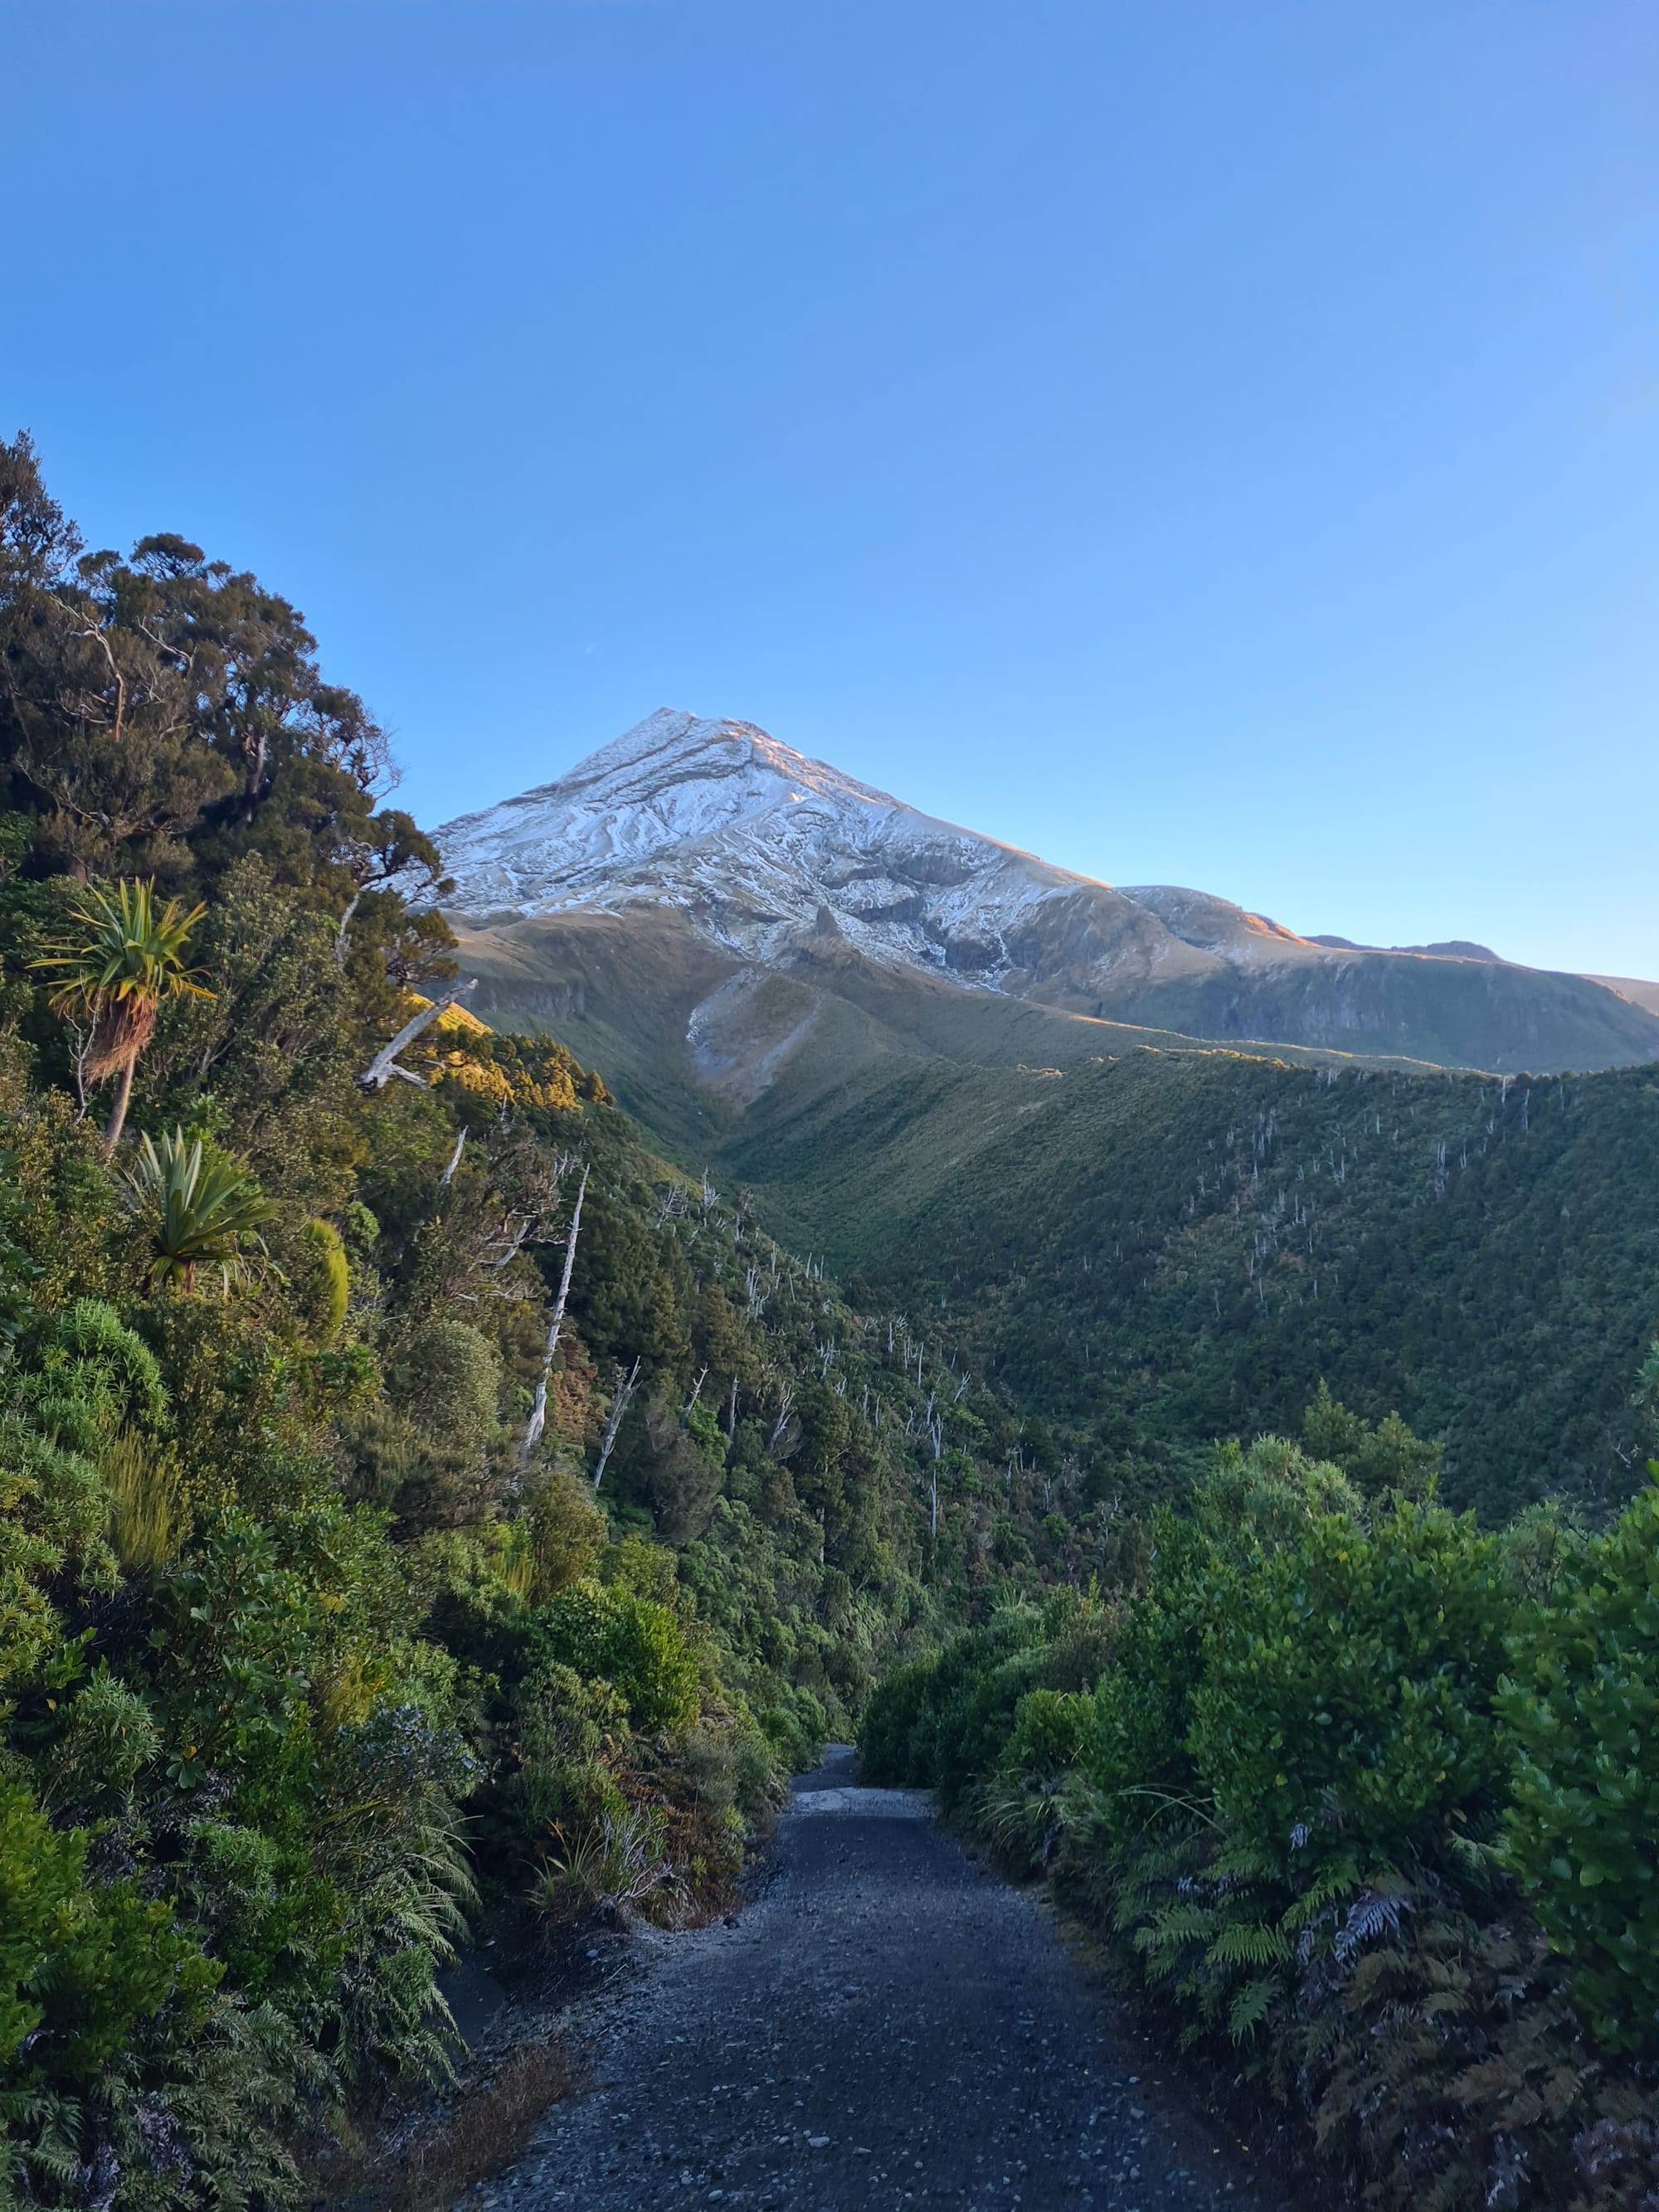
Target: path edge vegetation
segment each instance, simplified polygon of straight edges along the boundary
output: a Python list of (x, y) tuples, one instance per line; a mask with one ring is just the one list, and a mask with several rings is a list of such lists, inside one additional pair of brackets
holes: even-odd
[[(1434, 1454), (1395, 1422), (1382, 1437), (1321, 1389), (1298, 1438), (1224, 1444), (1184, 1510), (1158, 1508), (1140, 1570), (1116, 1589), (1060, 1590), (1038, 1605), (1013, 1595), (978, 1626), (890, 1674), (869, 1703), (859, 1740), (864, 1780), (934, 1789), (943, 1810), (1015, 1880), (1040, 1881), (1095, 1936), (1169, 2039), (1273, 2102), (1344, 2195), (1384, 2207), (1547, 2206), (1594, 2212), (1649, 2204), (1659, 2175), (1659, 1945), (1655, 1942), (1655, 1814), (1659, 1804), (1659, 1467), (1613, 1524), (1594, 1532), (1557, 1507), (1536, 1507), (1496, 1532), (1439, 1504)], [(1649, 1423), (1659, 1409), (1659, 1345), (1634, 1394)]]

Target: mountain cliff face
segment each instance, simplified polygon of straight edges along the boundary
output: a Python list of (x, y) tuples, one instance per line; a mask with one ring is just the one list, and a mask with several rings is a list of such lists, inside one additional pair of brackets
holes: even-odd
[[(662, 709), (555, 781), (446, 825), (438, 837), (457, 887), (449, 907), (476, 937), (528, 921), (545, 926), (584, 916), (677, 913), (697, 939), (738, 967), (777, 972), (840, 945), (874, 966), (1079, 1015), (1220, 1041), (1264, 1041), (1498, 1070), (1597, 1067), (1659, 1060), (1659, 1015), (1597, 981), (1515, 967), (1479, 948), (1388, 951), (1306, 939), (1215, 896), (1168, 886), (1113, 887), (921, 812), (744, 724)], [(556, 995), (585, 988), (556, 957), (544, 986)]]

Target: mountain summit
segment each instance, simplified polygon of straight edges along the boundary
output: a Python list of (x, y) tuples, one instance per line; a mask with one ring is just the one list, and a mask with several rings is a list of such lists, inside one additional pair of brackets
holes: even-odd
[(1153, 1026), (1202, 1039), (1267, 1041), (1504, 1070), (1571, 1065), (1582, 1069), (1659, 1058), (1659, 1018), (1599, 982), (1514, 967), (1477, 947), (1389, 951), (1304, 938), (1218, 896), (1173, 886), (1114, 887), (928, 815), (788, 747), (753, 725), (662, 708), (554, 781), (446, 825), (437, 836), (456, 887), (449, 910), (477, 932), (583, 915), (676, 914), (704, 945), (759, 970), (795, 968), (836, 944), (886, 971), (910, 972), (1097, 1019)]
[(964, 980), (989, 981), (1010, 968), (1003, 935), (1036, 900), (1085, 885), (1114, 899), (1109, 889), (920, 811), (784, 744), (752, 725), (663, 708), (550, 784), (446, 826), (439, 834), (462, 913), (551, 914), (575, 908), (617, 908), (641, 899), (686, 910), (706, 934), (756, 959), (777, 959), (794, 941), (837, 928), (872, 958), (958, 971)]
[[(1126, 963), (1165, 975), (1201, 971), (1224, 951), (1248, 962), (1265, 946), (1319, 949), (1276, 924), (1205, 894), (1162, 886), (1125, 891), (922, 812), (780, 742), (753, 725), (663, 708), (553, 782), (448, 824), (438, 835), (457, 888), (452, 904), (468, 916), (619, 908), (641, 900), (686, 910), (706, 934), (754, 958), (775, 961), (798, 942), (836, 930), (867, 957), (949, 974), (964, 983), (1040, 996), (1054, 939), (1075, 936), (1065, 922), (1085, 919), (1111, 947), (1103, 966), (1120, 976)], [(1071, 946), (1087, 963), (1100, 957), (1088, 943)]]

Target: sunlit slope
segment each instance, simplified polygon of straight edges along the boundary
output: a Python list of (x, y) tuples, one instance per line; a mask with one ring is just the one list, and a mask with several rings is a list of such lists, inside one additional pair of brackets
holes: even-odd
[(1292, 1425), (1320, 1376), (1370, 1414), (1394, 1408), (1447, 1443), (1450, 1494), (1497, 1511), (1558, 1487), (1592, 1502), (1630, 1487), (1640, 1467), (1627, 1401), (1644, 1345), (1659, 1324), (1659, 1079), (1653, 1069), (1505, 1079), (1266, 1047), (1236, 1051), (978, 994), (877, 966), (833, 938), (769, 970), (713, 949), (675, 915), (643, 908), (613, 915), (549, 918), (466, 933), (461, 950), (478, 1008), (495, 1022), (547, 1028), (593, 1065), (669, 1151), (748, 1185), (773, 1232), (964, 1330), (1016, 1400), (1063, 1407), (1113, 1436), (1127, 1423), (1185, 1449), (1215, 1434)]
[[(608, 1085), (662, 1141), (695, 1163), (751, 1152), (781, 1130), (848, 1123), (849, 1131), (865, 1107), (896, 1085), (907, 1118), (920, 1114), (921, 1098), (944, 1099), (963, 1070), (1065, 1067), (1144, 1044), (1192, 1044), (1157, 1028), (1099, 1021), (869, 960), (833, 933), (797, 949), (776, 967), (750, 962), (709, 941), (678, 910), (641, 904), (615, 913), (576, 913), (476, 926), (453, 916), (470, 1005), (497, 1025), (550, 1032), (603, 1070)], [(1347, 1057), (1307, 1048), (1271, 1047), (1291, 1061), (1346, 1065)]]

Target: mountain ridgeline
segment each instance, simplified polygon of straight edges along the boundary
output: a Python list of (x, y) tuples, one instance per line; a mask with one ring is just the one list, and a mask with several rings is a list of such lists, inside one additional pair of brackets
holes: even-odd
[(437, 833), (453, 884), (448, 908), (474, 926), (602, 913), (624, 919), (672, 909), (728, 966), (774, 968), (830, 937), (890, 969), (1066, 1012), (1231, 1042), (1257, 1040), (1492, 1070), (1591, 1068), (1659, 1059), (1659, 1017), (1603, 981), (1516, 967), (1475, 945), (1391, 951), (1298, 934), (1215, 895), (1170, 886), (1113, 887), (921, 812), (745, 725), (663, 709), (550, 784), (447, 825)]

